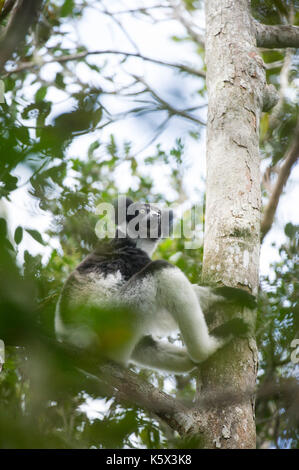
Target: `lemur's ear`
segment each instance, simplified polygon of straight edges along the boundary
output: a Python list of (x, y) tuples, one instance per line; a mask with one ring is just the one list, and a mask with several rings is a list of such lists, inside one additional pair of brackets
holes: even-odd
[[(116, 200), (112, 201), (115, 209), (115, 222), (117, 226), (123, 225), (122, 224), (126, 221), (128, 221), (127, 210), (130, 205), (133, 204), (133, 200), (125, 196), (119, 196)], [(129, 216), (130, 219), (134, 216)]]

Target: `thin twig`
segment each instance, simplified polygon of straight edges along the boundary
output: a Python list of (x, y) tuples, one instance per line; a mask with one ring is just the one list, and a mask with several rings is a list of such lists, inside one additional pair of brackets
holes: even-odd
[(169, 114), (169, 116), (177, 115), (192, 121), (198, 124), (202, 125), (206, 125), (206, 123), (200, 119), (195, 117), (188, 113), (184, 110), (180, 110), (172, 106), (157, 94), (157, 92), (152, 89), (143, 78), (139, 77), (133, 75), (133, 77), (144, 85), (146, 89), (155, 99), (162, 107), (161, 110), (166, 110)]
[(134, 57), (160, 65), (179, 69), (180, 70), (200, 77), (205, 78), (205, 72), (198, 70), (194, 69), (188, 65), (168, 62), (142, 55), (139, 53), (112, 50), (108, 50), (86, 51), (78, 53), (71, 54), (54, 58), (40, 63), (38, 62), (31, 62), (23, 63), (14, 69), (8, 71), (3, 75), (6, 77), (14, 73), (19, 73), (19, 72), (37, 67), (41, 67), (48, 64), (53, 63), (63, 63), (71, 61), (83, 59), (91, 55), (103, 55), (107, 54), (122, 55), (126, 57)]
[(169, 5), (164, 5), (160, 4), (162, 5), (154, 5), (147, 7), (143, 7), (128, 9), (124, 10), (112, 11), (111, 14), (115, 15), (128, 14), (141, 13), (156, 9), (160, 10), (161, 9), (168, 9), (168, 10), (172, 7)]
[(183, 11), (182, 4), (178, 3), (171, 0), (172, 6), (173, 6), (174, 18), (176, 18), (185, 28), (189, 35), (197, 44), (202, 46), (204, 49), (205, 45), (205, 42), (204, 35), (197, 32), (196, 32), (194, 28), (195, 26), (192, 22), (192, 21), (187, 19), (185, 15), (185, 8)]

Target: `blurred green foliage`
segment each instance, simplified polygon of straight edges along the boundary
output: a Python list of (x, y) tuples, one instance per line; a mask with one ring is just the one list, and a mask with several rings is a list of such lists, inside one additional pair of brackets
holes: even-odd
[(251, 3), (252, 12), (256, 19), (265, 24), (282, 24), (290, 15), (295, 16), (292, 23), (296, 25), (299, 23), (299, 4), (298, 0), (252, 0)]
[[(79, 137), (92, 133), (106, 123), (107, 111), (101, 101), (103, 90), (78, 79), (74, 62), (60, 64), (53, 77), (46, 80), (37, 63), (35, 67), (4, 75), (7, 102), (0, 106), (0, 196), (2, 201), (9, 201), (15, 190), (25, 184), (21, 178), (24, 168), (30, 175), (24, 186), (40, 210), (52, 215), (52, 224), (46, 234), (27, 226), (18, 225), (12, 234), (4, 203), (0, 208), (0, 338), (6, 342), (6, 362), (0, 377), (0, 448), (20, 448), (139, 447), (152, 448), (183, 447), (187, 445), (161, 423), (136, 407), (123, 407), (109, 397), (97, 382), (80, 372), (75, 361), (64, 352), (54, 338), (53, 324), (55, 307), (63, 282), (82, 257), (91, 250), (97, 240), (94, 229), (97, 219), (95, 208), (102, 201), (111, 202), (118, 194), (117, 170), (126, 167), (127, 174), (135, 181), (133, 187), (128, 187), (127, 193), (132, 199), (170, 203), (165, 192), (157, 190), (154, 179), (144, 168), (161, 165), (169, 169), (169, 185), (182, 203), (186, 198), (182, 184), (186, 164), (183, 141), (178, 138), (169, 151), (160, 144), (141, 161), (132, 151), (130, 142), (120, 143), (114, 134), (106, 143), (97, 134), (84, 155), (73, 150)], [(258, 337), (260, 352), (259, 384), (291, 384), (295, 381), (294, 366), (290, 361), (290, 343), (298, 334), (298, 273), (298, 247), (299, 227), (288, 224), (285, 229), (286, 241), (280, 248), (280, 261), (274, 264), (271, 276), (263, 279), (259, 306)], [(34, 31), (30, 31), (20, 55), (15, 54), (13, 62), (16, 67), (36, 60), (38, 53), (49, 60), (86, 51), (81, 43), (66, 45), (64, 26), (70, 21), (80, 21), (89, 1), (48, 0)], [(299, 447), (298, 408), (294, 410), (294, 397), (273, 389), (272, 397), (260, 395), (257, 401), (257, 418), (259, 447), (268, 442), (277, 447)], [(270, 159), (272, 167), (282, 159), (289, 144), (298, 115), (298, 107), (285, 97), (276, 125), (271, 127), (268, 113), (263, 114), (261, 142), (263, 157)], [(200, 281), (202, 249), (184, 250), (184, 239), (169, 239), (162, 242), (155, 256), (169, 260), (179, 266), (193, 283)], [(140, 375), (159, 387), (183, 399), (192, 399), (196, 385), (193, 378), (176, 378), (147, 371), (138, 371)], [(269, 24), (279, 23), (297, 2), (283, 1), (253, 1), (252, 5), (256, 18)], [(72, 108), (56, 114), (52, 91), (63, 93), (72, 99)], [(86, 57), (76, 61), (107, 79), (104, 59), (101, 67)], [(85, 412), (90, 399), (100, 399), (101, 409), (96, 418)], [(27, 234), (40, 244), (40, 254), (33, 255), (25, 248)], [(264, 61), (270, 63), (284, 60), (282, 51), (264, 52)], [(281, 66), (268, 70), (268, 80), (278, 86)], [(296, 66), (298, 58), (294, 52), (291, 68), (292, 77), (298, 77)], [(191, 12), (202, 2), (185, 0), (185, 5)], [(197, 92), (205, 97), (205, 86), (199, 83)], [(56, 239), (59, 248), (52, 248), (51, 239)], [(294, 25), (299, 23), (297, 11), (294, 16)], [(199, 136), (189, 129), (195, 139)], [(35, 92), (27, 91), (32, 85)], [(49, 256), (43, 256), (45, 248)]]
[(279, 248), (280, 260), (272, 265), (274, 272), (270, 275), (261, 279), (261, 292), (259, 300), (259, 312), (257, 326), (257, 335), (260, 354), (259, 375), (258, 382), (261, 389), (270, 389), (270, 393), (264, 398), (262, 393), (257, 400), (257, 428), (258, 442), (261, 447), (264, 442), (271, 442), (278, 447), (287, 447), (298, 448), (298, 442), (299, 398), (298, 389), (299, 369), (291, 361), (290, 355), (293, 350), (290, 346), (293, 339), (298, 338), (299, 326), (299, 266), (298, 262), (299, 244), (299, 227), (288, 223), (285, 227), (286, 242)]

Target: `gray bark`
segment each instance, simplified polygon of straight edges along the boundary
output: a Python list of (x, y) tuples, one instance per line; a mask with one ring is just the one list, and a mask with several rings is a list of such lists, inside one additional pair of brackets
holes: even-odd
[(196, 430), (198, 427), (200, 417), (197, 412), (191, 406), (187, 406), (178, 400), (172, 397), (141, 378), (133, 372), (125, 369), (115, 364), (106, 364), (100, 368), (100, 379), (104, 382), (107, 387), (107, 394), (112, 395), (122, 403), (128, 403), (141, 407), (155, 415), (168, 425), (172, 429), (176, 431), (182, 436), (186, 436), (192, 434), (193, 425), (197, 424)]
[[(245, 289), (256, 295), (258, 290), (259, 268), (261, 194), (260, 183), (259, 131), (260, 113), (269, 95), (263, 63), (256, 50), (255, 31), (250, 13), (248, 0), (209, 0), (206, 4), (206, 48), (207, 82), (209, 97), (209, 105), (207, 135), (207, 192), (203, 274), (204, 280)], [(235, 406), (212, 407), (206, 412), (208, 424), (205, 433), (206, 447), (237, 448), (255, 448), (254, 398), (247, 391), (254, 390), (257, 370), (257, 351), (253, 335), (250, 339), (237, 339), (206, 363), (202, 369), (202, 395), (223, 391), (248, 396)], [(254, 321), (253, 312), (237, 312), (246, 316), (249, 321)]]
[(286, 47), (299, 48), (299, 27), (291, 25), (265, 25), (256, 21), (254, 22), (255, 28), (255, 33), (258, 47), (271, 48), (284, 48)]

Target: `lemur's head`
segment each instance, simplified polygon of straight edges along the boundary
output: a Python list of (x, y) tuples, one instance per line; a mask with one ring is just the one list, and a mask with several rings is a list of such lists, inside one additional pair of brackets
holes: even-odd
[(166, 238), (171, 235), (173, 222), (173, 211), (166, 208), (162, 209), (158, 205), (139, 202), (133, 202), (130, 198), (124, 197), (119, 197), (115, 204), (116, 220), (116, 224), (118, 228), (116, 236), (123, 236), (124, 234), (131, 239), (136, 240), (137, 246), (149, 252), (153, 251), (158, 241), (162, 238)]

